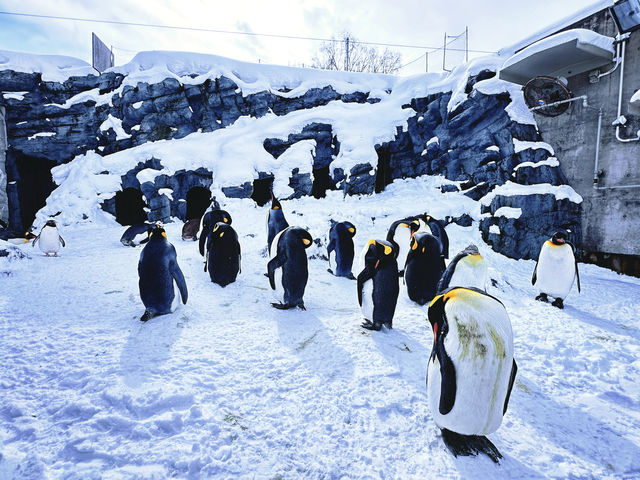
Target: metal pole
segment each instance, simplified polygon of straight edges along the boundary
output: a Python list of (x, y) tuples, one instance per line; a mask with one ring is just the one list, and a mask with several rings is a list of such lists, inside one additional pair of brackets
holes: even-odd
[(428, 56), (428, 52), (426, 52), (425, 55), (425, 72), (428, 73), (429, 63)]
[(345, 67), (345, 71), (349, 71), (349, 37), (347, 36), (345, 40), (346, 44), (346, 48)]
[(447, 71), (446, 68), (445, 62), (446, 60), (446, 51), (447, 35), (445, 31), (444, 35), (443, 50), (443, 71)]
[(469, 59), (468, 58), (468, 27), (469, 26), (465, 27), (465, 63), (468, 63)]

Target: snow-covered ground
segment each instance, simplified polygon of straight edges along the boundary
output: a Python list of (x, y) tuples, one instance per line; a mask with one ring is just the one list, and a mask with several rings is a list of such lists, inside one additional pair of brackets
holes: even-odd
[[(274, 299), (264, 274), (266, 267), (264, 222), (268, 207), (257, 208), (250, 199), (226, 202), (243, 249), (242, 272), (237, 282), (223, 289), (209, 281), (195, 242), (180, 241), (181, 222), (166, 225), (189, 287), (189, 302), (172, 314), (140, 323), (143, 307), (137, 291), (139, 248), (123, 247), (118, 240), (125, 227), (87, 223), (60, 229), (67, 245), (59, 258), (48, 258), (28, 244), (22, 247), (32, 258), (19, 261), (0, 260), (0, 479), (246, 478), (250, 479), (461, 478), (640, 478), (640, 280), (590, 265), (580, 265), (583, 292), (571, 291), (563, 311), (535, 301), (530, 279), (535, 262), (510, 260), (494, 252), (480, 240), (477, 227), (448, 226), (452, 255), (474, 241), (490, 264), (491, 292), (505, 303), (513, 325), (518, 376), (503, 425), (490, 437), (505, 457), (499, 466), (486, 457), (454, 458), (445, 447), (427, 406), (425, 383), (426, 364), (433, 339), (424, 308), (411, 303), (402, 290), (392, 331), (372, 332), (362, 330), (354, 281), (329, 275), (324, 259), (312, 258), (305, 300), (307, 311), (279, 311), (269, 306)], [(468, 212), (479, 219), (478, 203), (456, 193), (441, 194), (436, 187), (446, 179), (427, 177), (395, 182), (379, 195), (344, 198), (336, 191), (323, 200), (308, 198), (282, 202), (289, 223), (305, 227), (325, 244), (330, 219), (352, 221), (357, 227), (356, 250), (370, 238), (383, 238), (390, 222), (405, 215), (426, 211), (439, 218)], [(314, 245), (307, 252), (312, 257), (325, 251)]]

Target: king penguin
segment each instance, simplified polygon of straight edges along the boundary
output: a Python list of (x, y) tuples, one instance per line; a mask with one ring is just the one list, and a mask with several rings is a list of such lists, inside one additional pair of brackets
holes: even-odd
[[(386, 240), (389, 243), (393, 246), (397, 256), (397, 263), (399, 268), (403, 268), (406, 262), (407, 256), (409, 252), (412, 234), (412, 233), (418, 229), (414, 226), (412, 231), (411, 223), (416, 221), (416, 217), (409, 217), (392, 223), (387, 233)], [(404, 275), (404, 270), (399, 271), (400, 276)]]
[(471, 288), (453, 288), (438, 296), (431, 303), (428, 310), (428, 318), (433, 330), (434, 342), (428, 362), (426, 382), (429, 406), (436, 424), (442, 431), (444, 442), (455, 456), (485, 453), (496, 463), (502, 456), (495, 446), (485, 437), (498, 429), (506, 412), (517, 369), (513, 356), (514, 351), (511, 322), (504, 306), (499, 300), (477, 289)]
[[(351, 222), (339, 222), (331, 226), (329, 233), (329, 242), (327, 250), (329, 261), (329, 272), (337, 276), (355, 279), (352, 270), (354, 255), (354, 245), (353, 238), (356, 233), (356, 228)], [(335, 272), (331, 269), (335, 267)]]
[(41, 250), (48, 258), (52, 252), (55, 257), (57, 257), (61, 246), (64, 247), (66, 246), (64, 239), (59, 234), (55, 220), (49, 219), (43, 227), (39, 235), (35, 237), (32, 243), (32, 248), (38, 243)]
[(486, 287), (488, 272), (487, 263), (481, 255), (476, 245), (471, 244), (460, 252), (452, 259), (440, 280), (438, 284), (438, 294), (452, 287), (473, 287), (481, 290), (486, 291)]
[(214, 197), (213, 203), (214, 202), (213, 208), (204, 214), (201, 222), (202, 226), (199, 239), (199, 250), (201, 255), (205, 257), (205, 244), (209, 234), (211, 233), (215, 224), (221, 222), (230, 225), (232, 224), (232, 219), (230, 214), (226, 211), (219, 208), (220, 206)]
[(411, 236), (410, 248), (404, 269), (404, 279), (407, 289), (407, 293), (410, 299), (420, 305), (424, 305), (431, 301), (437, 292), (437, 286), (443, 272), (442, 264), (441, 249), (440, 243), (436, 237), (426, 232), (417, 232)]
[(386, 241), (372, 239), (367, 244), (363, 252), (364, 259), (363, 268), (357, 277), (357, 288), (358, 300), (365, 321), (361, 326), (366, 329), (380, 331), (383, 325), (391, 329), (399, 292), (398, 270), (396, 258), (396, 252), (392, 244)]
[(206, 248), (207, 252), (205, 267), (205, 273), (208, 269), (211, 281), (223, 287), (235, 281), (241, 268), (241, 250), (237, 234), (231, 226), (223, 222), (217, 222), (207, 240)]
[(303, 298), (308, 278), (308, 262), (305, 250), (312, 244), (313, 240), (310, 234), (303, 228), (292, 226), (284, 229), (276, 234), (271, 245), (270, 254), (270, 259), (267, 265), (268, 275), (271, 288), (276, 292), (281, 301), (277, 303), (272, 303), (273, 307), (280, 309), (289, 309), (297, 307), (305, 311)]
[(532, 283), (540, 292), (536, 299), (544, 302), (548, 302), (548, 296), (554, 297), (553, 305), (560, 309), (564, 308), (563, 300), (568, 295), (575, 279), (579, 293), (581, 289), (578, 267), (575, 257), (573, 245), (566, 240), (567, 235), (560, 231), (554, 233), (550, 239), (543, 243), (532, 277)]
[(272, 202), (267, 217), (267, 230), (268, 250), (270, 253), (273, 240), (278, 233), (289, 227), (289, 225), (283, 213), (281, 204), (272, 192), (271, 197)]
[(160, 226), (154, 226), (150, 234), (149, 240), (141, 252), (138, 267), (140, 297), (146, 309), (140, 320), (145, 321), (156, 316), (171, 313), (177, 305), (174, 287), (174, 280), (178, 288), (183, 304), (186, 304), (188, 296), (187, 286), (182, 272), (177, 262), (176, 250), (172, 244), (167, 240), (165, 230)]

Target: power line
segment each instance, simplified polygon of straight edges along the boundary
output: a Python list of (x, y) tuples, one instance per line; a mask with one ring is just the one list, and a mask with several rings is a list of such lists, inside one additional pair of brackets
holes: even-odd
[[(37, 18), (95, 23), (142, 27), (169, 29), (202, 32), (253, 36), (260, 37), (264, 37), (301, 40), (331, 42), (343, 42), (334, 38), (309, 37), (277, 34), (272, 34), (215, 29), (156, 24), (130, 22), (72, 17), (48, 15), (34, 14), (15, 12), (0, 11), (0, 15), (8, 15)], [(441, 47), (424, 46), (418, 45), (388, 43), (361, 41), (356, 41), (355, 43), (370, 45), (403, 48), (436, 49)], [(478, 53), (496, 53), (495, 51), (473, 50), (468, 51)], [(465, 49), (450, 49), (463, 51)]]

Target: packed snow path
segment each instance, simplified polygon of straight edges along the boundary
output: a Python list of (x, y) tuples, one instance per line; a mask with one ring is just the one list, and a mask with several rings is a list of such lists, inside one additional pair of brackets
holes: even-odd
[[(513, 261), (491, 251), (480, 239), (476, 227), (447, 226), (452, 255), (474, 241), (490, 264), (491, 292), (505, 303), (513, 325), (518, 376), (502, 427), (490, 437), (505, 457), (498, 466), (485, 457), (455, 459), (445, 448), (427, 406), (425, 383), (426, 364), (433, 338), (424, 308), (411, 303), (402, 288), (392, 331), (371, 332), (361, 329), (354, 281), (329, 275), (325, 259), (311, 259), (304, 310), (278, 311), (268, 305), (274, 299), (265, 277), (266, 209), (242, 199), (223, 205), (231, 214), (242, 246), (242, 271), (237, 282), (223, 289), (210, 282), (195, 242), (180, 241), (180, 221), (166, 226), (189, 287), (189, 303), (170, 315), (155, 318), (144, 324), (138, 320), (144, 309), (138, 295), (137, 264), (141, 248), (123, 247), (118, 241), (125, 227), (94, 224), (60, 227), (67, 244), (58, 258), (46, 258), (37, 248), (23, 247), (32, 259), (0, 263), (0, 479), (79, 478), (247, 478), (251, 479), (426, 478), (640, 478), (640, 280), (581, 263), (582, 294), (573, 289), (562, 311), (533, 300), (536, 293), (529, 283), (534, 261)], [(343, 200), (339, 191), (322, 200), (308, 199), (282, 202), (289, 224), (306, 227), (325, 244), (330, 218), (352, 221), (358, 229), (355, 241), (358, 252), (370, 237), (383, 238), (391, 221), (424, 210), (439, 218), (468, 211), (476, 216), (477, 203), (456, 194), (443, 195), (427, 180), (395, 182), (381, 195)], [(325, 252), (325, 246), (308, 249), (310, 257)]]

